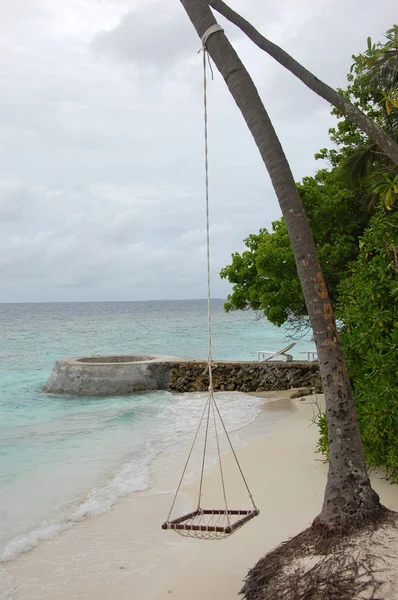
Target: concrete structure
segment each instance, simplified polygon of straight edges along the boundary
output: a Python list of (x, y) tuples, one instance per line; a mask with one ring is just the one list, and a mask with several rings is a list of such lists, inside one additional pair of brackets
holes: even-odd
[[(56, 361), (53, 371), (43, 389), (44, 392), (59, 394), (91, 396), (106, 395), (124, 395), (147, 390), (165, 390), (181, 392), (206, 391), (209, 385), (206, 362), (185, 360), (181, 358), (166, 356), (109, 355), (103, 356), (75, 357)], [(322, 391), (318, 362), (300, 361), (284, 362), (272, 361), (215, 361), (213, 368), (213, 388), (218, 391), (239, 391), (246, 392), (282, 390), (292, 388), (307, 388), (317, 391)]]
[(102, 356), (75, 357), (57, 360), (52, 373), (42, 391), (49, 393), (79, 395), (124, 395), (143, 390), (168, 389), (168, 383), (171, 371), (171, 364), (177, 362), (182, 363), (183, 359), (167, 356), (106, 355)]

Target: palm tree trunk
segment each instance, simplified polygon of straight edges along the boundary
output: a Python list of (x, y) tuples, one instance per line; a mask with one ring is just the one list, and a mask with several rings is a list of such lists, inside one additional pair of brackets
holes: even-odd
[[(325, 396), (329, 430), (330, 458), (328, 478), (320, 521), (331, 526), (344, 524), (354, 519), (369, 516), (380, 509), (379, 498), (371, 487), (367, 473), (349, 379), (337, 332), (332, 309), (313, 239), (302, 203), (298, 194), (293, 176), (279, 140), (254, 84), (240, 59), (223, 32), (217, 32), (210, 36), (207, 43), (208, 52), (222, 75), (252, 134), (268, 171), (286, 223), (316, 343)], [(200, 37), (216, 22), (206, 0), (180, 0)]]
[(376, 142), (383, 151), (394, 163), (398, 165), (398, 145), (388, 134), (348, 100), (315, 76), (281, 48), (266, 38), (259, 32), (250, 23), (221, 0), (208, 0), (209, 5), (244, 32), (257, 46), (267, 53), (304, 83), (310, 89), (335, 107), (352, 121), (372, 139)]

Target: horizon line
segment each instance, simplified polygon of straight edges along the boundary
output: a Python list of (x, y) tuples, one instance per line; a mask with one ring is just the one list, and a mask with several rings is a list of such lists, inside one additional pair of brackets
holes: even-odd
[[(170, 298), (158, 299), (134, 300), (56, 300), (50, 301), (46, 300), (30, 301), (10, 301), (8, 302), (0, 301), (0, 305), (5, 304), (44, 304), (67, 303), (98, 303), (105, 302), (109, 303), (114, 302), (112, 303), (143, 302), (176, 302), (203, 301), (207, 301), (207, 297), (203, 298), (184, 298), (174, 299)], [(220, 300), (224, 301), (228, 299), (225, 298), (217, 297), (212, 297), (211, 300)]]

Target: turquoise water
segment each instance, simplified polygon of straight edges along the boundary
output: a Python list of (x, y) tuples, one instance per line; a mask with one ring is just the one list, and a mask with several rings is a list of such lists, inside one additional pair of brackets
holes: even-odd
[[(119, 497), (147, 488), (151, 483), (151, 465), (156, 456), (173, 446), (177, 427), (180, 439), (191, 436), (203, 405), (201, 394), (174, 395), (164, 392), (155, 392), (123, 397), (92, 398), (45, 395), (39, 391), (50, 374), (56, 359), (68, 356), (115, 353), (143, 354), (160, 353), (199, 359), (207, 355), (207, 310), (205, 301), (164, 301), (160, 302), (111, 302), (89, 303), (0, 304), (0, 550), (3, 560), (9, 559), (79, 520), (108, 510)], [(257, 322), (251, 312), (225, 314), (222, 300), (213, 303), (213, 354), (215, 359), (248, 360), (252, 350), (278, 349), (287, 343), (284, 332), (263, 320)], [(244, 411), (240, 394), (222, 394), (219, 401), (228, 427), (235, 429), (253, 420), (257, 413), (257, 400), (246, 397)], [(307, 337), (291, 351), (298, 359), (300, 350), (311, 347)]]

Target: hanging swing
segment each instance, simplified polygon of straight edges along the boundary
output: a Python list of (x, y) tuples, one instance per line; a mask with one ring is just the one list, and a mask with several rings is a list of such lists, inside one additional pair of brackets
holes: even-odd
[[(227, 537), (259, 514), (231, 441), (218, 407), (214, 396), (212, 370), (211, 304), (210, 271), (209, 201), (208, 166), (208, 132), (207, 109), (206, 46), (207, 40), (213, 33), (224, 30), (216, 23), (208, 29), (202, 39), (203, 63), (204, 82), (203, 86), (204, 94), (204, 124), (205, 158), (206, 215), (207, 257), (208, 353), (208, 366), (209, 384), (207, 400), (182, 474), (166, 521), (162, 525), (162, 529), (175, 531), (182, 536), (204, 539), (222, 539)], [(204, 429), (203, 455), (201, 459), (201, 467), (197, 505), (195, 510), (172, 519), (172, 515), (181, 486), (196, 443), (203, 426)], [(220, 424), (234, 458), (251, 503), (251, 509), (229, 509), (225, 485), (225, 480), (221, 454), (219, 430)], [(209, 443), (209, 433), (213, 424), (223, 497), (223, 508), (210, 509), (201, 507), (203, 493), (204, 472)]]

